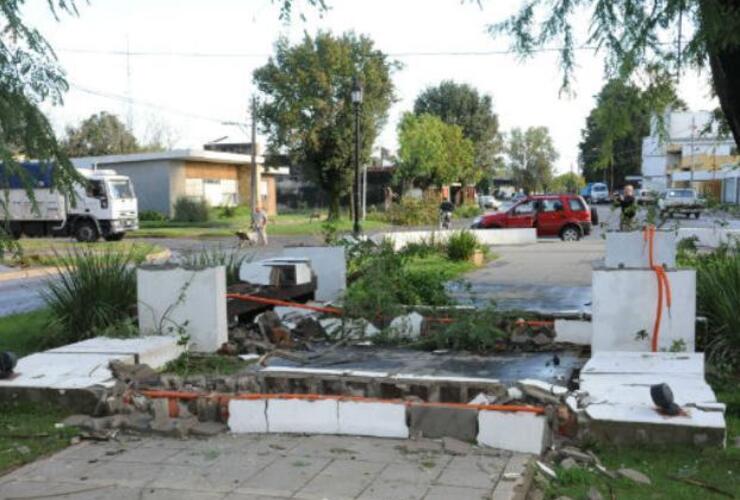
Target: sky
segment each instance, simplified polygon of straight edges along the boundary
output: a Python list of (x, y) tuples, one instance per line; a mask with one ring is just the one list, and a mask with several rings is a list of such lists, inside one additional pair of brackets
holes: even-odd
[[(303, 0), (294, 0), (306, 19), (295, 16), (289, 25), (280, 21), (278, 7), (270, 0), (91, 0), (78, 2), (79, 17), (63, 15), (57, 23), (41, 0), (24, 7), (25, 20), (42, 32), (54, 48), (71, 86), (62, 106), (45, 108), (56, 130), (61, 133), (67, 124), (76, 124), (93, 113), (104, 110), (118, 114), (141, 137), (156, 127), (168, 129), (176, 148), (196, 148), (221, 136), (244, 137), (241, 128), (224, 122), (248, 122), (247, 104), (253, 91), (252, 71), (266, 62), (278, 37), (284, 35), (294, 42), (321, 29), (338, 33), (350, 30), (372, 37), (378, 48), (404, 64), (393, 76), (398, 100), (391, 108), (388, 123), (375, 144), (396, 150), (396, 126), (401, 115), (411, 109), (418, 93), (447, 79), (470, 84), (491, 97), (503, 132), (515, 127), (548, 126), (558, 153), (557, 172), (565, 172), (577, 167), (578, 145), (585, 120), (604, 81), (602, 54), (579, 50), (573, 96), (559, 96), (560, 80), (556, 53), (542, 52), (523, 62), (513, 54), (464, 55), (459, 53), (505, 51), (510, 45), (506, 39), (492, 39), (485, 27), (513, 13), (520, 4), (519, 0), (482, 0), (481, 4), (456, 0), (326, 0), (331, 10), (320, 14)], [(678, 93), (692, 109), (712, 109), (717, 105), (709, 96), (708, 74), (690, 71), (683, 74)], [(579, 23), (582, 35), (586, 31), (588, 18), (584, 15)]]

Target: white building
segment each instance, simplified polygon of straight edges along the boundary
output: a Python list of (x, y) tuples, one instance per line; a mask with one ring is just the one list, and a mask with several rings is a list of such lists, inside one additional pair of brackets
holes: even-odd
[(738, 160), (738, 151), (733, 138), (720, 136), (718, 129), (718, 124), (710, 111), (677, 111), (666, 113), (662, 127), (656, 117), (651, 121), (651, 134), (643, 139), (642, 150), (642, 166), (643, 186), (649, 189), (660, 190), (671, 187), (676, 183), (693, 186), (703, 191), (709, 191), (720, 198), (720, 183), (731, 164), (736, 164)]

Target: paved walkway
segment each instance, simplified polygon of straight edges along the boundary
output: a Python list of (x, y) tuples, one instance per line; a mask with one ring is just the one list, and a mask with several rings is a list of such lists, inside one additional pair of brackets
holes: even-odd
[(513, 499), (514, 482), (501, 479), (504, 473), (523, 472), (528, 456), (497, 450), (472, 448), (467, 455), (453, 456), (443, 451), (438, 443), (336, 436), (225, 435), (203, 440), (182, 440), (148, 437), (140, 438), (124, 437), (122, 442), (86, 443), (71, 447), (49, 458), (35, 462), (0, 478), (0, 499), (58, 498), (93, 499), (223, 499), (238, 500), (288, 498), (311, 499), (484, 499)]

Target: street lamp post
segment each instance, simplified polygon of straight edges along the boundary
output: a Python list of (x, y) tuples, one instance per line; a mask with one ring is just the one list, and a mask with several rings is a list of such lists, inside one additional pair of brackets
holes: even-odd
[(360, 148), (360, 106), (363, 100), (363, 89), (356, 77), (353, 82), (353, 86), (351, 94), (351, 100), (353, 104), (354, 111), (355, 131), (354, 165), (355, 175), (354, 183), (355, 189), (355, 194), (353, 198), (353, 203), (354, 207), (353, 214), (354, 218), (353, 231), (355, 236), (359, 236), (361, 232), (360, 221), (360, 170), (359, 166)]

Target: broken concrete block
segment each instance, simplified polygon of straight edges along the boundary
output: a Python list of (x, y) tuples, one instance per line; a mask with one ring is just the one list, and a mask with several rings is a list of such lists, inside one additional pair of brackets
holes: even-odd
[(187, 336), (192, 350), (199, 352), (214, 352), (228, 340), (225, 266), (195, 269), (167, 266), (142, 266), (137, 271), (137, 294), (139, 329), (143, 334), (170, 335), (180, 338)]
[(580, 345), (590, 345), (593, 334), (593, 327), (591, 321), (562, 319), (555, 319), (554, 324), (554, 328), (557, 342), (565, 342)]
[(307, 259), (317, 278), (317, 288), (315, 292), (315, 298), (319, 301), (331, 302), (340, 298), (346, 289), (346, 265), (345, 248), (341, 246), (332, 246), (328, 247), (286, 247), (282, 254), (287, 257), (298, 257)]
[(267, 414), (266, 416), (267, 404), (267, 400), (245, 400), (233, 399), (229, 401), (229, 413), (228, 426), (231, 431), (235, 433), (268, 433)]
[(538, 454), (542, 453), (549, 441), (549, 431), (546, 418), (542, 415), (526, 412), (510, 412), (481, 410), (478, 415), (478, 434), (477, 438), (478, 444), (518, 452)]
[[(606, 247), (605, 266), (610, 269), (627, 268), (638, 269), (650, 268), (649, 257), (649, 246), (642, 231), (618, 232), (610, 231), (606, 233)], [(655, 265), (676, 268), (676, 234), (672, 231), (656, 231), (653, 238), (653, 260)]]
[(420, 337), (424, 320), (424, 317), (420, 314), (416, 312), (411, 312), (411, 313), (394, 318), (390, 324), (390, 328), (394, 335), (398, 337), (405, 338), (415, 339)]
[[(183, 346), (179, 345), (176, 338), (165, 336), (146, 336), (148, 337), (120, 338), (96, 337), (55, 348), (48, 351), (50, 353), (87, 354), (134, 355), (136, 362), (134, 370), (138, 375), (137, 382), (147, 382), (157, 378), (152, 376), (151, 368), (157, 369), (161, 368), (167, 363), (179, 357), (183, 350)], [(118, 362), (120, 369), (123, 363)]]
[[(654, 326), (658, 296), (658, 282), (655, 272), (651, 270), (602, 270), (593, 270), (592, 279), (593, 300), (592, 311), (593, 335), (592, 340), (592, 351), (626, 351), (647, 352), (651, 351), (651, 339)], [(696, 284), (696, 270), (675, 270), (666, 272), (670, 286), (672, 299), (672, 307), (668, 308), (664, 297), (658, 343), (658, 351), (676, 351), (695, 352)]]
[(267, 413), (268, 431), (272, 433), (298, 433), (321, 434), (335, 434), (339, 433), (338, 404), (336, 400), (324, 399), (318, 400), (280, 399), (270, 399), (267, 403)]
[(416, 436), (420, 435), (427, 438), (435, 438), (452, 437), (464, 441), (475, 441), (478, 430), (478, 411), (474, 409), (439, 406), (412, 405), (409, 410), (411, 433)]
[(405, 439), (409, 437), (409, 430), (406, 424), (406, 408), (404, 404), (385, 402), (338, 401), (338, 434), (357, 435)]

